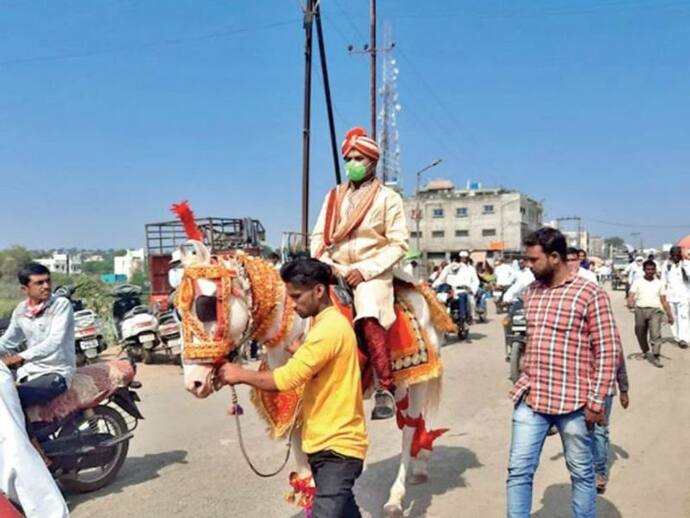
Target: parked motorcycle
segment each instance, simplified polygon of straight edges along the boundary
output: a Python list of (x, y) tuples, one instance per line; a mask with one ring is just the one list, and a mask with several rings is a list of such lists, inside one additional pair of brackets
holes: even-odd
[(180, 363), (182, 343), (180, 323), (174, 308), (158, 315), (160, 343), (165, 352), (170, 360), (175, 363)]
[(115, 477), (125, 461), (133, 432), (142, 416), (136, 404), (140, 399), (135, 390), (142, 385), (134, 380), (135, 370), (133, 361), (121, 360), (78, 368), (71, 389), (44, 407), (27, 408), (27, 416), (32, 423), (33, 433), (51, 462), (49, 468), (54, 477), (69, 491), (79, 493), (95, 491), (109, 484)]
[(114, 289), (112, 294), (115, 298), (113, 305), (113, 316), (115, 323), (117, 336), (130, 356), (147, 364), (153, 362), (153, 351), (160, 342), (158, 321), (150, 309), (141, 303), (141, 287), (125, 284)]
[(97, 314), (92, 309), (85, 309), (74, 313), (75, 327), (75, 344), (77, 365), (80, 366), (93, 362), (107, 347), (104, 336), (104, 331), (102, 323)]
[(470, 310), (469, 298), (471, 291), (465, 286), (454, 288), (450, 285), (446, 283), (439, 285), (436, 289), (437, 295), (437, 299), (448, 307), (448, 311), (453, 321), (456, 325), (458, 329), (458, 340), (464, 340), (469, 336)]
[(517, 299), (510, 307), (508, 313), (503, 322), (505, 334), (506, 360), (510, 364), (509, 377), (513, 382), (517, 381), (523, 369), (523, 361), (526, 344), (527, 322), (522, 299)]

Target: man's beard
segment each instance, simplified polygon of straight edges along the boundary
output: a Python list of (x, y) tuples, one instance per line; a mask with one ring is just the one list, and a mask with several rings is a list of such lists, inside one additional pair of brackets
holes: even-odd
[(533, 270), (532, 272), (536, 280), (546, 284), (549, 284), (552, 279), (554, 274), (554, 270), (550, 269), (539, 273)]

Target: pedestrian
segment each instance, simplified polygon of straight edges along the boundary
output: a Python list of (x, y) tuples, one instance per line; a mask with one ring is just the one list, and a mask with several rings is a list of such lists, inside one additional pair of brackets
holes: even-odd
[[(659, 368), (663, 367), (660, 361), (660, 352), (662, 340), (661, 335), (661, 325), (665, 310), (669, 324), (673, 325), (673, 316), (665, 295), (665, 289), (663, 284), (657, 277), (656, 263), (652, 260), (647, 260), (643, 264), (645, 274), (643, 278), (636, 280), (631, 287), (628, 300), (628, 307), (635, 310), (635, 331), (640, 348), (644, 356), (650, 363)], [(651, 341), (651, 351), (649, 345)]]
[(578, 249), (580, 250), (576, 250), (580, 262), (580, 266), (585, 270), (589, 271), (591, 268), (592, 264), (588, 257), (587, 251), (583, 249)]
[(690, 260), (683, 259), (681, 247), (675, 246), (670, 249), (670, 257), (662, 267), (661, 277), (669, 304), (671, 308), (673, 321), (672, 330), (674, 339), (681, 348), (686, 349), (690, 341)]
[(35, 405), (44, 405), (68, 389), (76, 369), (73, 308), (69, 299), (52, 295), (50, 271), (43, 265), (36, 263), (29, 263), (20, 269), (18, 276), (21, 289), (27, 298), (18, 304), (13, 312), (8, 329), (0, 339), (0, 357), (3, 363), (11, 368), (17, 368), (18, 394), (24, 408)]
[(610, 391), (605, 400), (605, 424), (595, 424), (593, 435), (593, 444), (594, 466), (596, 478), (596, 487), (597, 493), (602, 494), (606, 491), (608, 481), (609, 471), (608, 458), (609, 454), (610, 436), (609, 430), (610, 424), (610, 417), (613, 405), (613, 401), (616, 395), (616, 384), (618, 385), (620, 403), (623, 409), (627, 409), (629, 405), (629, 385), (627, 373), (627, 369), (624, 355), (620, 355), (620, 359), (619, 366), (616, 372), (616, 382), (612, 386)]
[(622, 352), (619, 334), (608, 297), (601, 287), (569, 271), (566, 260), (567, 241), (559, 230), (546, 227), (536, 231), (525, 239), (527, 261), (536, 279), (526, 290), (523, 297), (527, 323), (527, 333), (523, 372), (511, 391), (514, 405), (507, 485), (507, 514), (509, 518), (528, 518), (531, 512), (533, 481), (544, 441), (551, 426), (555, 425), (561, 436), (566, 464), (572, 480), (571, 514), (576, 518), (594, 518), (596, 514), (596, 494), (592, 440), (594, 424), (605, 424), (604, 404), (615, 378), (615, 372)]
[(285, 264), (281, 270), (281, 276), (286, 285), (287, 293), (294, 302), (296, 312), (303, 318), (314, 318), (314, 322), (304, 341), (285, 365), (272, 371), (260, 371), (246, 370), (234, 363), (226, 363), (219, 369), (218, 380), (224, 384), (247, 384), (266, 391), (290, 390), (303, 386), (302, 407), (302, 447), (308, 458), (316, 488), (312, 518), (358, 518), (360, 514), (352, 491), (355, 481), (361, 473), (368, 444), (364, 413), (356, 336), (348, 320), (331, 304), (328, 287), (331, 283), (331, 268), (315, 259), (300, 259)]
[(578, 250), (572, 246), (567, 249), (567, 260), (569, 271), (588, 280), (598, 285), (598, 280), (596, 274), (588, 268), (584, 268), (582, 265), (582, 258), (581, 260), (583, 250)]
[(630, 289), (632, 285), (636, 279), (644, 277), (644, 273), (643, 266), (644, 258), (638, 255), (625, 269), (624, 272), (627, 277), (627, 280), (625, 294), (626, 299), (628, 298)]

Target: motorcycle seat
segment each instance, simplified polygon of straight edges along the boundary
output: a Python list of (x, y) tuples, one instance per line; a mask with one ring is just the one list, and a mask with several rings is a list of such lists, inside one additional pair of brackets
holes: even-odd
[(64, 393), (52, 400), (47, 405), (30, 407), (25, 410), (30, 422), (52, 422), (63, 418), (75, 412), (93, 407), (114, 393), (118, 388), (128, 386), (134, 378), (135, 372), (131, 364), (126, 360), (116, 360), (111, 362), (89, 365), (78, 368), (73, 378), (70, 388)]

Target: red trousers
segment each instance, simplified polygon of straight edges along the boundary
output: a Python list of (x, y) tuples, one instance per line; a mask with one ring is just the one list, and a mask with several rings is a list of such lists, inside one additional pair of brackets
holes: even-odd
[(379, 388), (394, 392), (395, 388), (391, 366), (390, 350), (387, 341), (387, 332), (375, 318), (365, 318), (358, 322), (367, 347), (370, 361), (378, 380)]

